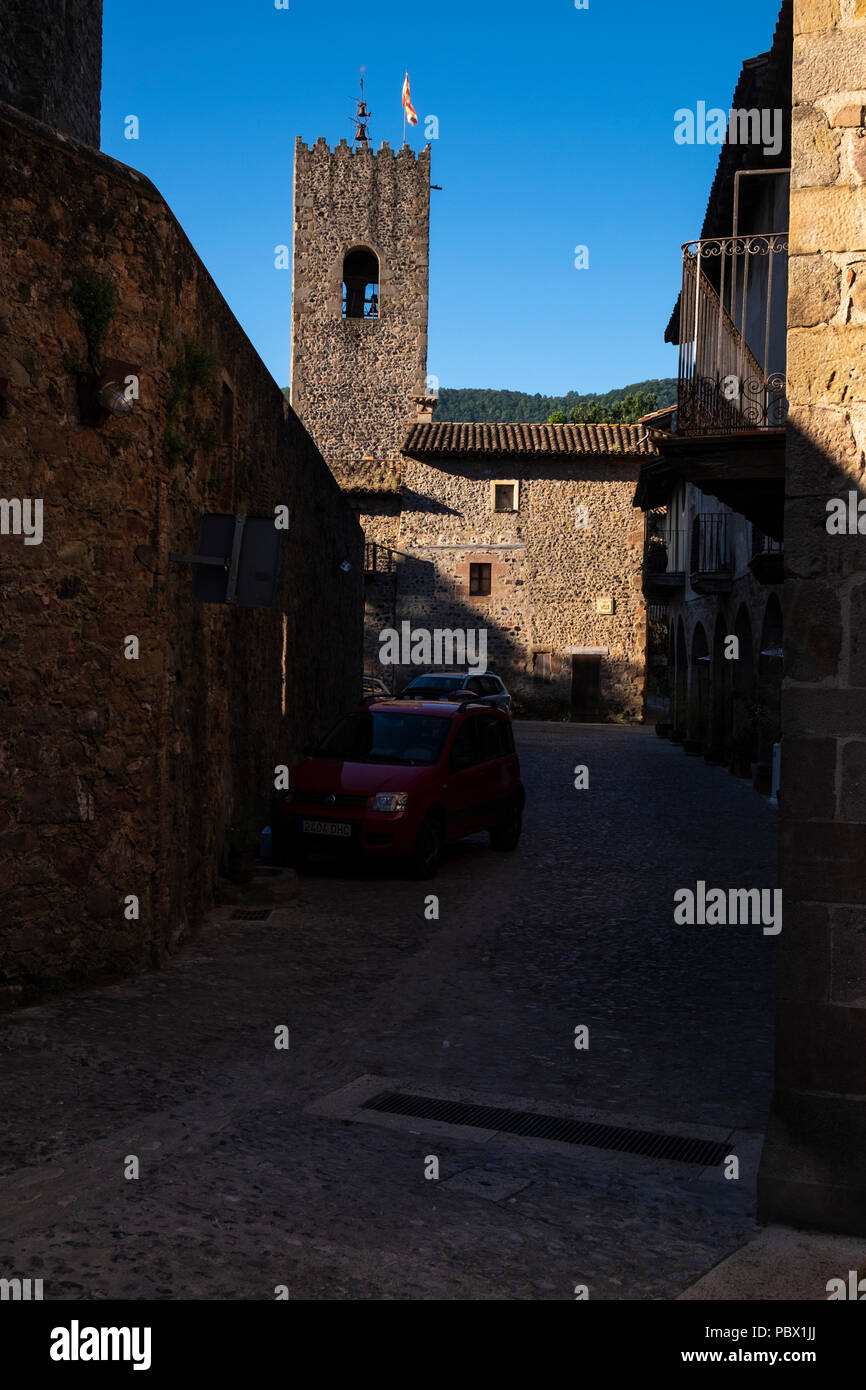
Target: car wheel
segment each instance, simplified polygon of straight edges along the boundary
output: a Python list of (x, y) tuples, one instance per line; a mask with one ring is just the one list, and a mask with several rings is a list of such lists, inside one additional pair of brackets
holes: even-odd
[(441, 820), (436, 815), (428, 815), (420, 827), (410, 861), (412, 877), (419, 880), (435, 878), (440, 866), (444, 849), (444, 830)]
[(503, 824), (491, 830), (490, 834), (491, 844), (494, 849), (500, 851), (511, 851), (517, 848), (520, 839), (522, 828), (522, 807), (514, 800), (511, 805), (506, 819)]

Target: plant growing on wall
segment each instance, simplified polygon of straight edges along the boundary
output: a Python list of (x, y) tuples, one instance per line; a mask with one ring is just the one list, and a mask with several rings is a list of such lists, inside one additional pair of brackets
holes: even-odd
[(667, 570), (668, 556), (668, 549), (666, 539), (656, 535), (650, 535), (647, 540), (645, 556), (642, 569), (645, 575), (663, 573)]
[(657, 619), (648, 623), (649, 644), (655, 652), (665, 655), (668, 649), (670, 636), (669, 624), (667, 619)]
[(195, 391), (211, 384), (216, 370), (216, 363), (209, 353), (198, 342), (188, 341), (170, 373), (164, 437), (164, 449), (166, 458), (171, 467), (176, 467), (180, 459), (196, 447), (211, 449), (215, 447), (219, 437), (214, 421), (194, 421), (190, 435), (181, 432), (180, 417), (182, 409), (189, 404)]
[(80, 273), (73, 282), (71, 290), (71, 299), (78, 313), (87, 344), (87, 361), (90, 371), (97, 375), (101, 371), (108, 332), (116, 311), (116, 290), (112, 280), (91, 268)]

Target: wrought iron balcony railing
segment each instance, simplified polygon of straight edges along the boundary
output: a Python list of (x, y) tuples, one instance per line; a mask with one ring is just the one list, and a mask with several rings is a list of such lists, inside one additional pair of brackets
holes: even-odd
[(643, 571), (643, 590), (645, 597), (660, 602), (667, 598), (671, 592), (685, 585), (687, 532), (665, 529), (656, 532), (648, 529), (645, 537)]
[(782, 427), (787, 411), (785, 392), (785, 350), (788, 238), (784, 233), (703, 239), (684, 244), (679, 336), (678, 433), (696, 435)]
[(371, 580), (380, 575), (393, 575), (396, 571), (396, 553), (388, 547), (375, 542), (365, 542), (364, 565), (365, 576)]

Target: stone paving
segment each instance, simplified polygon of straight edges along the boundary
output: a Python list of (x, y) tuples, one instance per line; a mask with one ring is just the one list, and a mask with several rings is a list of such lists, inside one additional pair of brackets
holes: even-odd
[[(516, 854), (496, 854), (481, 836), (454, 848), (434, 884), (319, 866), (265, 924), (230, 923), (230, 906), (219, 910), (164, 972), (44, 1004), (0, 1020), (0, 1275), (43, 1278), (46, 1298), (271, 1299), (278, 1284), (301, 1299), (572, 1299), (579, 1283), (598, 1299), (672, 1299), (754, 1235), (754, 1169), (770, 1096), (774, 939), (756, 926), (674, 926), (673, 893), (680, 886), (773, 887), (776, 882), (776, 812), (745, 783), (636, 727), (519, 723), (515, 727), (528, 796), (524, 838)], [(740, 1177), (586, 1148), (545, 1148), (475, 1131), (442, 1133), (420, 1121), (359, 1123), (316, 1112), (315, 1105), (366, 1074), (385, 1079), (385, 1087), (555, 1113), (595, 1113), (642, 1129), (693, 1128), (732, 1143), (743, 1158)], [(588, 765), (590, 788), (575, 790), (573, 768)], [(438, 895), (440, 920), (425, 920), (424, 900)], [(274, 1048), (274, 1029), (290, 1028), (289, 1051)], [(589, 1026), (589, 1050), (574, 1048), (576, 1026)], [(429, 1155), (439, 1157), (439, 1181), (424, 1179)], [(123, 1177), (129, 1155), (139, 1158), (139, 1179)]]

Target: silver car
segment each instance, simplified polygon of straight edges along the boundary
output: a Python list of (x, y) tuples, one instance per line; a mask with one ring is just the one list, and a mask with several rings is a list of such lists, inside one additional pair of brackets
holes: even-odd
[(466, 672), (451, 673), (429, 672), (416, 677), (400, 692), (400, 698), (415, 699), (447, 699), (458, 691), (468, 691), (477, 697), (478, 702), (501, 708), (507, 713), (511, 712), (511, 698), (499, 677), (488, 672), (477, 674)]

